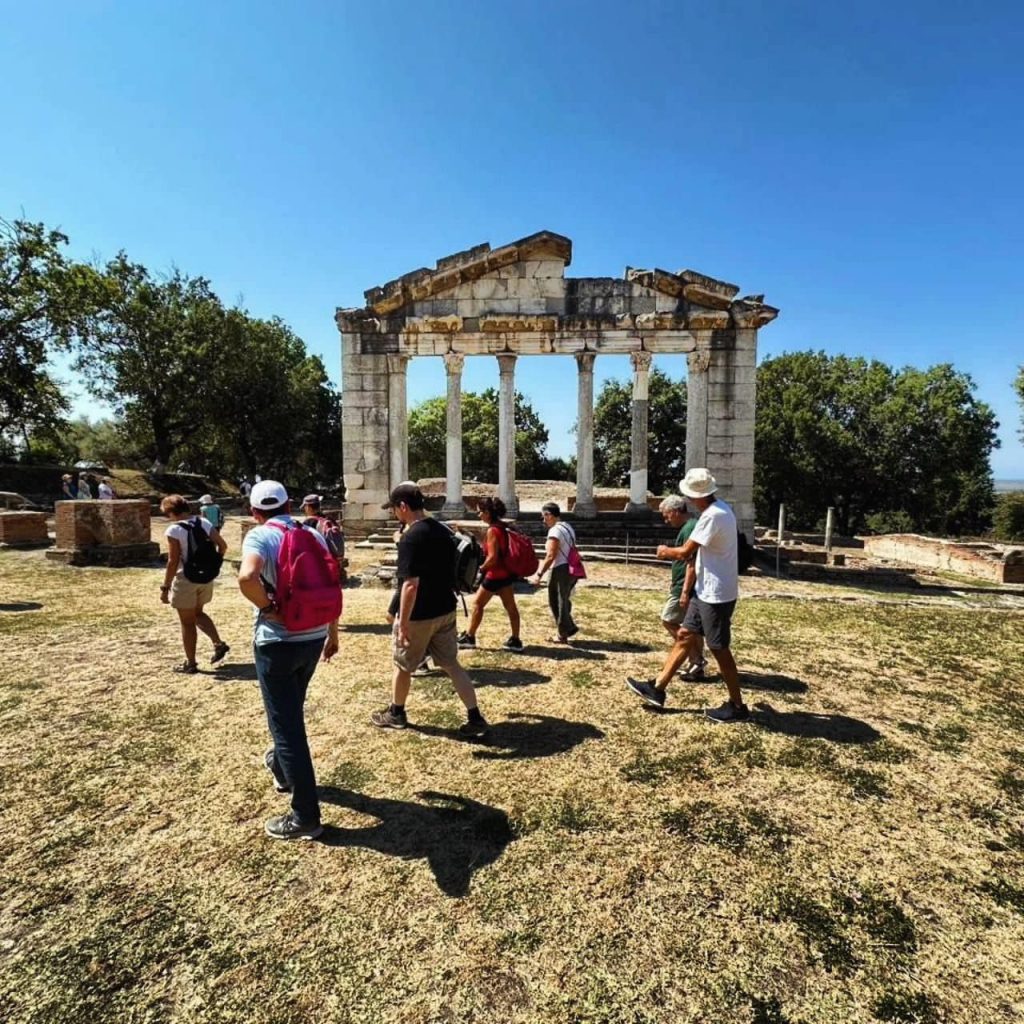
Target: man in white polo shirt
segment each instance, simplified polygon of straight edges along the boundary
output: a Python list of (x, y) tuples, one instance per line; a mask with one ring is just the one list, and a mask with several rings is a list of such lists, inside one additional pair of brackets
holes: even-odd
[(686, 602), (684, 618), (660, 675), (653, 680), (642, 681), (629, 677), (626, 686), (650, 705), (663, 708), (667, 686), (682, 663), (695, 653), (701, 635), (715, 658), (730, 698), (720, 707), (706, 712), (707, 718), (719, 724), (749, 720), (750, 715), (739, 688), (737, 668), (730, 649), (732, 616), (738, 596), (738, 537), (736, 519), (730, 506), (716, 496), (717, 483), (706, 467), (689, 470), (679, 488), (701, 514), (688, 541), (680, 549), (661, 545), (657, 550), (658, 559), (688, 560), (696, 556), (696, 581), (693, 593)]

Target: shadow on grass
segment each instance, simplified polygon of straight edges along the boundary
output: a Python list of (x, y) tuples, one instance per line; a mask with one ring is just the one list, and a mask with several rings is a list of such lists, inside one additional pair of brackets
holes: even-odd
[(472, 668), (471, 677), (475, 687), (495, 686), (500, 687), (520, 687), (547, 683), (551, 681), (551, 677), (535, 671), (511, 667), (489, 669), (483, 668)]
[(872, 725), (849, 716), (821, 714), (806, 712), (779, 712), (766, 703), (758, 703), (752, 712), (751, 721), (771, 732), (797, 737), (822, 739), (841, 744), (863, 744), (876, 742), (883, 737)]
[(474, 758), (490, 760), (511, 760), (547, 757), (567, 752), (588, 739), (603, 739), (605, 734), (590, 723), (569, 721), (551, 716), (526, 714), (511, 714), (508, 720), (492, 725), (487, 735), (482, 739), (470, 740), (460, 736), (458, 730), (426, 725), (410, 725), (410, 728), (422, 734), (475, 743), (488, 749), (474, 751)]
[(206, 674), (212, 674), (215, 680), (220, 682), (239, 681), (254, 681), (258, 679), (254, 662), (246, 663), (229, 663), (216, 666)]
[(556, 661), (575, 660), (606, 660), (605, 654), (590, 651), (578, 644), (569, 644), (547, 645), (528, 644), (524, 653), (529, 656), (545, 658)]
[(751, 672), (742, 672), (739, 677), (739, 682), (741, 689), (747, 689), (792, 694), (808, 692), (808, 684), (800, 680), (782, 675)]
[(0, 603), (0, 612), (20, 612), (38, 610), (43, 609), (43, 604), (36, 602), (14, 602), (10, 603)]
[(360, 623), (352, 624), (341, 624), (340, 628), (342, 632), (351, 633), (357, 633), (377, 635), (386, 635), (390, 636), (393, 630), (391, 626), (386, 623), (380, 623), (364, 624)]
[(462, 796), (426, 791), (415, 794), (423, 803), (374, 797), (332, 786), (320, 786), (320, 801), (379, 818), (378, 823), (364, 828), (346, 829), (326, 825), (320, 841), (330, 847), (361, 847), (406, 860), (425, 859), (442, 891), (453, 898), (467, 895), (473, 872), (497, 860), (514, 837), (507, 813), (499, 809)]
[(656, 649), (650, 645), (634, 643), (624, 641), (618, 642), (612, 641), (588, 640), (575, 642), (576, 649), (590, 651), (603, 651), (621, 653), (648, 653)]

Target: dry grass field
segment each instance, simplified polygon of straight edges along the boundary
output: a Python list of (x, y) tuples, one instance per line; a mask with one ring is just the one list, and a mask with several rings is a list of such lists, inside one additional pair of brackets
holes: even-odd
[(465, 656), (493, 730), (489, 744), (461, 743), (451, 732), (462, 717), (443, 676), (417, 680), (408, 707), (415, 730), (381, 733), (367, 719), (387, 698), (389, 671), (384, 591), (348, 590), (340, 656), (316, 675), (306, 715), (328, 828), (322, 842), (289, 844), (263, 838), (263, 820), (285, 809), (260, 761), (268, 740), (248, 645), (249, 615), (227, 572), (210, 609), (233, 649), (223, 667), (185, 678), (168, 671), (180, 655), (173, 612), (158, 603), (156, 569), (67, 569), (32, 553), (0, 553), (0, 776), (4, 822), (0, 854), (0, 1016), (10, 1024), (132, 1022), (416, 1024), (477, 1021), (610, 1024), (669, 1022), (1010, 1022), (1024, 1018), (1024, 598), (941, 592), (914, 602), (761, 580), (747, 586), (737, 614), (735, 648), (754, 722), (714, 727), (699, 711), (724, 699), (720, 683), (675, 685), (666, 713), (647, 712), (623, 687), (626, 674), (653, 674), (661, 659), (664, 572), (593, 566), (592, 584), (577, 593), (582, 642), (570, 650), (552, 647), (544, 595), (521, 597), (527, 653), (519, 657), (497, 649), (508, 632), (498, 604), (489, 607), (477, 651)]

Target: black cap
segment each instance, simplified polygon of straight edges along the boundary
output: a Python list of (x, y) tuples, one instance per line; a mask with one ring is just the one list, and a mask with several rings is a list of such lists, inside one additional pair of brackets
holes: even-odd
[(400, 503), (405, 503), (411, 510), (422, 510), (425, 505), (425, 500), (422, 492), (416, 484), (410, 483), (402, 483), (395, 487), (390, 493), (389, 501), (381, 506), (385, 510), (393, 508)]

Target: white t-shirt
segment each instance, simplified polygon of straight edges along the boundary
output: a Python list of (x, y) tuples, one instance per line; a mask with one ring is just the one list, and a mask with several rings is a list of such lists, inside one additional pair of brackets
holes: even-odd
[(567, 564), (569, 551), (576, 541), (574, 530), (568, 523), (558, 522), (548, 531), (547, 538), (554, 538), (558, 543), (558, 550), (552, 568)]
[(730, 506), (721, 500), (716, 500), (701, 514), (690, 538), (699, 545), (696, 561), (696, 581), (695, 594), (699, 599), (708, 603), (717, 604), (736, 600), (738, 596), (738, 555), (737, 526), (735, 516)]
[[(183, 521), (179, 521), (168, 526), (165, 532), (165, 538), (173, 538), (179, 542), (181, 550), (180, 560), (176, 576), (182, 576), (188, 557), (188, 530)], [(199, 521), (208, 536), (213, 532), (213, 526), (200, 515)]]
[(101, 500), (112, 500), (114, 495), (111, 486), (105, 483), (101, 483), (98, 488), (99, 498)]

